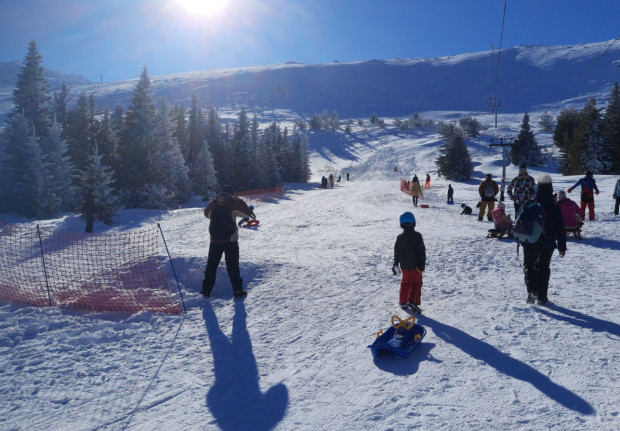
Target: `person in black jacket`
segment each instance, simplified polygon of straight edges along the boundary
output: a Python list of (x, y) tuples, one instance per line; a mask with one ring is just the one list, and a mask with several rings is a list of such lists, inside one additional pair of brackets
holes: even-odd
[(402, 278), (400, 290), (399, 301), (400, 306), (404, 309), (410, 309), (417, 313), (421, 313), (419, 306), (421, 303), (421, 290), (423, 283), (422, 275), (425, 269), (425, 264), (426, 258), (424, 241), (421, 234), (415, 231), (415, 216), (410, 212), (405, 212), (400, 217), (400, 225), (403, 229), (402, 233), (398, 235), (394, 248), (394, 261), (392, 270), (395, 276), (402, 271)]
[(555, 248), (558, 249), (560, 257), (564, 258), (566, 251), (566, 234), (562, 214), (558, 205), (554, 202), (552, 181), (550, 175), (544, 175), (539, 178), (538, 188), (533, 199), (543, 205), (544, 221), (543, 231), (539, 240), (534, 244), (522, 243), (524, 259), (523, 268), (528, 295), (527, 302), (532, 304), (537, 300), (538, 305), (542, 305), (548, 302), (548, 288), (550, 276), (550, 262)]

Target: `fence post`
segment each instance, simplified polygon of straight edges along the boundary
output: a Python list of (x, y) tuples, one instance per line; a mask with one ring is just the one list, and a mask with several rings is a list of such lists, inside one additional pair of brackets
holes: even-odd
[(43, 264), (44, 273), (48, 297), (49, 306), (51, 307), (52, 306), (51, 295), (49, 287), (49, 283), (46, 268), (45, 259), (43, 249), (41, 234), (40, 229), (38, 223), (37, 225), (37, 231), (39, 239), (41, 255), (42, 260)]
[(175, 269), (171, 258), (163, 232), (159, 223), (157, 223), (157, 227), (159, 228), (165, 247), (167, 252), (174, 276), (177, 284), (180, 296), (184, 311), (185, 314), (186, 312), (186, 308), (184, 302), (182, 293)]

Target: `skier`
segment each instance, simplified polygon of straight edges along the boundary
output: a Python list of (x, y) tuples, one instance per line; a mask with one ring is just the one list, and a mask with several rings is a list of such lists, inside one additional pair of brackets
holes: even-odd
[(419, 182), (416, 175), (414, 177), (411, 184), (410, 193), (412, 197), (414, 207), (418, 207), (418, 201), (419, 197), (422, 197), (422, 190)]
[(554, 249), (558, 249), (560, 257), (564, 258), (566, 251), (566, 235), (561, 210), (554, 202), (552, 181), (550, 175), (543, 175), (539, 180), (538, 188), (533, 199), (543, 205), (544, 223), (542, 235), (536, 243), (522, 243), (524, 260), (523, 264), (524, 278), (528, 294), (527, 302), (532, 303), (537, 300), (538, 305), (542, 305), (548, 302), (548, 287), (550, 276), (550, 264)]
[(513, 179), (509, 185), (507, 193), (510, 199), (514, 201), (515, 214), (517, 213), (524, 202), (533, 197), (535, 192), (536, 192), (535, 181), (532, 177), (528, 175), (527, 169), (525, 164), (520, 165), (518, 176)]
[(564, 225), (566, 229), (576, 229), (581, 227), (585, 218), (585, 211), (576, 204), (575, 202), (568, 198), (565, 191), (562, 190), (558, 192), (558, 199), (557, 204), (560, 208), (562, 213)]
[(394, 248), (394, 258), (392, 270), (395, 276), (402, 272), (402, 277), (399, 298), (399, 305), (405, 310), (411, 310), (416, 313), (422, 312), (419, 306), (421, 303), (421, 291), (423, 284), (422, 275), (425, 269), (426, 254), (424, 242), (421, 234), (415, 231), (416, 224), (414, 215), (410, 212), (405, 212), (399, 217), (400, 225), (404, 231), (398, 235)]
[(203, 281), (201, 294), (209, 298), (216, 281), (216, 273), (223, 254), (224, 255), (228, 274), (232, 285), (234, 298), (244, 298), (248, 294), (242, 287), (243, 280), (240, 275), (239, 262), (238, 227), (235, 221), (237, 217), (248, 217), (255, 218), (254, 213), (240, 197), (233, 196), (233, 186), (227, 185), (222, 188), (222, 192), (215, 197), (207, 206), (204, 211), (204, 216), (210, 220), (209, 230), (210, 236), (210, 242), (204, 281)]
[(600, 194), (593, 176), (593, 172), (588, 171), (585, 177), (581, 178), (573, 187), (567, 189), (568, 193), (571, 193), (573, 189), (580, 185), (581, 187), (581, 209), (585, 211), (586, 206), (588, 209), (588, 217), (589, 221), (593, 221), (595, 219), (594, 204), (594, 199), (593, 192), (597, 195)]
[(492, 212), (494, 208), (495, 202), (495, 197), (499, 191), (499, 188), (497, 184), (492, 178), (492, 174), (487, 174), (485, 180), (480, 183), (478, 191), (481, 199), (480, 204), (480, 208), (478, 217), (478, 221), (482, 221), (484, 216), (485, 210), (487, 210), (487, 217), (488, 221), (493, 221)]

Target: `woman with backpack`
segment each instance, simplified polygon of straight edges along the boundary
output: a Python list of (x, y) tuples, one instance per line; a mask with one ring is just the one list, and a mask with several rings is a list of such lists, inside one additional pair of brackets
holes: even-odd
[[(550, 276), (550, 262), (555, 248), (558, 249), (560, 257), (564, 258), (566, 250), (566, 234), (562, 214), (559, 207), (554, 201), (552, 181), (550, 175), (544, 175), (539, 178), (538, 187), (533, 200), (542, 206), (543, 222), (543, 228), (539, 238), (533, 243), (519, 241), (523, 248), (524, 261), (523, 268), (528, 296), (526, 302), (533, 303), (537, 300), (538, 305), (542, 305), (548, 302), (548, 287)], [(523, 207), (524, 212), (528, 210), (529, 204)]]

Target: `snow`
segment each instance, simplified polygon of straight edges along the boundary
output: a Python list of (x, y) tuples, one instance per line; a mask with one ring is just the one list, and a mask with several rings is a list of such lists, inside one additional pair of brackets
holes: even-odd
[[(620, 262), (620, 218), (613, 215), (611, 194), (617, 178), (598, 175), (597, 221), (585, 223), (582, 242), (570, 237), (566, 257), (553, 256), (548, 306), (528, 305), (515, 241), (485, 238), (491, 223), (460, 215), (460, 202), (475, 206), (478, 184), (489, 171), (497, 178), (501, 172), (501, 150), (487, 148), (491, 137), (517, 135), (522, 115), (503, 115), (496, 130), (491, 116), (478, 118), (491, 128), (475, 140), (468, 139), (477, 178), (467, 182), (450, 182), (436, 175), (434, 162), (441, 139), (430, 129), (405, 132), (353, 125), (353, 134), (316, 132), (311, 135), (313, 183), (288, 185), (284, 197), (264, 201), (250, 200), (261, 226), (240, 231), (241, 269), (248, 297), (236, 302), (222, 262), (212, 299), (199, 296), (208, 247), (207, 223), (199, 200), (172, 211), (126, 210), (119, 212), (112, 227), (95, 223), (96, 233), (115, 232), (160, 223), (170, 250), (187, 309), (187, 314), (127, 313), (89, 313), (0, 302), (0, 416), (4, 430), (271, 430), (394, 430), (417, 429), (448, 430), (620, 430), (620, 290), (617, 273)], [(412, 210), (425, 241), (428, 256), (422, 295), (423, 314), (418, 320), (428, 334), (409, 358), (398, 360), (388, 355), (373, 358), (368, 348), (379, 330), (389, 327), (392, 314), (407, 317), (398, 307), (399, 279), (391, 275), (393, 245), (399, 231), (398, 216)], [(404, 178), (432, 176), (431, 188), (421, 201), (430, 208), (413, 208), (410, 197), (399, 191), (400, 174), (392, 172), (397, 165)], [(82, 231), (85, 223), (74, 213), (38, 223), (68, 231)], [(529, 171), (535, 178), (551, 172), (556, 191), (573, 185), (579, 177), (561, 177), (552, 164)], [(319, 178), (333, 171), (343, 176), (333, 189), (318, 189)], [(455, 189), (455, 206), (444, 203), (449, 182)], [(33, 224), (37, 222), (3, 214), (3, 221)], [(435, 112), (431, 118), (458, 118), (459, 113)], [(536, 135), (544, 146), (552, 145), (550, 135)], [(508, 179), (517, 175), (516, 167), (508, 166)]]

